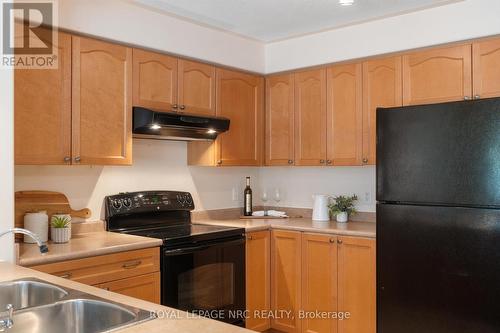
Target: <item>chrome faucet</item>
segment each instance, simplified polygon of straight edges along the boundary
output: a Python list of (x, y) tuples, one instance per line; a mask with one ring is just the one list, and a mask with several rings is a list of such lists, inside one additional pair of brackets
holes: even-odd
[(2, 332), (13, 327), (13, 315), (14, 309), (12, 304), (8, 304), (6, 307), (6, 311), (3, 313), (6, 313), (6, 318), (2, 319), (0, 319), (0, 332)]
[(0, 237), (1, 237), (9, 233), (13, 233), (14, 234), (18, 233), (27, 235), (37, 242), (40, 252), (40, 253), (44, 254), (48, 252), (48, 248), (40, 239), (36, 234), (28, 230), (20, 228), (13, 228), (1, 233), (0, 232)]

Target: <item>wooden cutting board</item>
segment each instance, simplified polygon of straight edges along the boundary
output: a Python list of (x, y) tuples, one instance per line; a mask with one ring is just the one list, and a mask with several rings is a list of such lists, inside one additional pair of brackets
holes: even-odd
[(68, 214), (72, 216), (86, 219), (91, 217), (91, 210), (87, 208), (79, 210), (73, 210), (71, 207), (67, 198), (63, 193), (46, 191), (19, 191), (15, 193), (15, 226), (22, 228), (24, 225), (24, 215), (28, 212), (46, 210), (50, 220), (51, 215), (59, 213), (64, 214)]

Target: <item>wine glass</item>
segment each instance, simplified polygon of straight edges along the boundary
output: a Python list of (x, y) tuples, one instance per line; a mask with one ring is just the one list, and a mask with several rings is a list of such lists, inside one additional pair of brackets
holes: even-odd
[(267, 191), (266, 189), (263, 189), (261, 195), (261, 201), (262, 201), (264, 208), (263, 206), (264, 212), (264, 216), (267, 216), (266, 204), (268, 200), (268, 196)]
[(281, 193), (279, 188), (276, 188), (274, 192), (274, 198), (273, 198), (276, 203), (276, 208), (280, 207), (279, 206), (279, 202), (281, 201)]

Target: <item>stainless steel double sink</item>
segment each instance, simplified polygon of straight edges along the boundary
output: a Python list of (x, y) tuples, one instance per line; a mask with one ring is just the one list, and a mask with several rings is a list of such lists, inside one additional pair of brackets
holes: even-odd
[(109, 332), (156, 318), (150, 312), (110, 301), (105, 299), (72, 289), (62, 287), (34, 278), (23, 279), (0, 283), (0, 319), (6, 319), (8, 312), (2, 312), (11, 304), (14, 310), (12, 318), (13, 324), (11, 328), (3, 328), (4, 332), (13, 333), (21, 332), (26, 333), (86, 333)]

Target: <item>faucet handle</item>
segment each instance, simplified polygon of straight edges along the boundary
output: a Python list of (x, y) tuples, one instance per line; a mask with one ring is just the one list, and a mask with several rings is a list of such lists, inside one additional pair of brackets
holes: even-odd
[(7, 316), (8, 316), (6, 319), (0, 320), (0, 332), (2, 332), (8, 329), (12, 328), (13, 324), (13, 315), (14, 309), (12, 304), (7, 304), (6, 308)]

